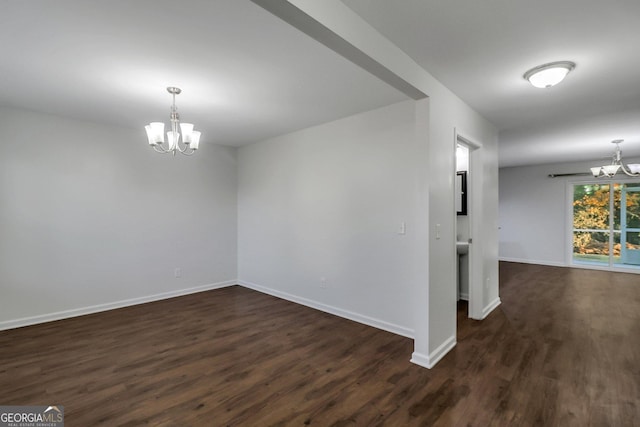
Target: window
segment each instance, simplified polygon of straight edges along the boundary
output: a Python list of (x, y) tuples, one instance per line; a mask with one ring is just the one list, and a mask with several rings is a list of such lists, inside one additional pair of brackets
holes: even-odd
[(640, 182), (628, 182), (593, 183), (573, 184), (573, 200), (572, 259), (575, 264), (630, 268), (640, 268)]

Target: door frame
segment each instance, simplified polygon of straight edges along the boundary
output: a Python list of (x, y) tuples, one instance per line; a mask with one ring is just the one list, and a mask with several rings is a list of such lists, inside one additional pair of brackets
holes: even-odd
[[(483, 279), (484, 275), (482, 249), (484, 240), (482, 235), (483, 199), (483, 154), (482, 143), (472, 138), (465, 133), (455, 128), (454, 148), (460, 143), (468, 147), (469, 151), (469, 170), (467, 176), (467, 195), (469, 222), (469, 234), (471, 241), (468, 254), (469, 260), (469, 303), (468, 316), (473, 319), (479, 320), (483, 319), (484, 297)], [(452, 212), (455, 216), (455, 206)]]

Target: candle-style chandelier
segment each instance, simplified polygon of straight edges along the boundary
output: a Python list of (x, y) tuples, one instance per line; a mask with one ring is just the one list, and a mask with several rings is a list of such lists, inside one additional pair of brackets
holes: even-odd
[[(153, 122), (145, 126), (149, 144), (156, 151), (163, 154), (170, 153), (175, 156), (176, 152), (186, 155), (191, 155), (198, 149), (201, 132), (193, 130), (194, 125), (190, 123), (181, 123), (175, 102), (175, 96), (181, 93), (181, 89), (176, 87), (167, 87), (167, 91), (173, 96), (173, 102), (171, 107), (170, 120), (170, 130), (166, 133), (167, 137), (166, 145), (164, 135), (165, 123), (161, 122)], [(181, 130), (182, 134), (180, 134), (179, 129)]]
[(611, 164), (607, 165), (594, 167), (590, 168), (594, 177), (601, 178), (607, 178), (612, 177), (617, 174), (620, 170), (626, 174), (626, 175), (635, 177), (640, 176), (640, 164), (631, 164), (625, 165), (622, 160), (622, 152), (619, 145), (625, 140), (618, 139), (611, 141), (616, 147), (613, 155)]

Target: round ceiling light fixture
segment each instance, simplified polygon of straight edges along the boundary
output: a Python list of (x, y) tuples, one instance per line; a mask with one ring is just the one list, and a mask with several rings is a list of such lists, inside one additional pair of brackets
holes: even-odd
[(531, 83), (534, 87), (541, 88), (549, 88), (561, 82), (571, 70), (575, 69), (576, 63), (569, 61), (559, 61), (545, 64), (532, 68), (525, 73), (523, 77)]

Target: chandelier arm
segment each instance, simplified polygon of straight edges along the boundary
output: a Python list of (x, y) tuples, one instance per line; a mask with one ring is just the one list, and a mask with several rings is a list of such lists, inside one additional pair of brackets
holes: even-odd
[(179, 143), (175, 145), (177, 149), (180, 153), (184, 153), (188, 150), (189, 146), (186, 144), (182, 143), (182, 147), (185, 147), (183, 148), (182, 149)]
[(191, 151), (188, 150), (192, 147), (190, 147), (189, 144), (182, 143), (182, 149), (180, 145), (181, 144), (176, 144), (177, 152), (178, 150), (181, 154), (188, 155), (192, 155), (196, 150), (191, 149)]
[(170, 151), (165, 149), (159, 144), (157, 144), (153, 146), (153, 149), (157, 152), (162, 154), (166, 154), (170, 153)]
[(626, 169), (628, 168), (622, 163), (621, 162), (620, 167), (625, 174), (629, 176), (634, 177), (640, 176), (640, 173), (634, 173)]
[(610, 165), (591, 167), (591, 172), (595, 178), (612, 178), (621, 170), (626, 175), (632, 177), (636, 177), (640, 176), (640, 165), (633, 164), (633, 168), (629, 168), (622, 160), (622, 152), (620, 145), (624, 140), (620, 139), (617, 139), (610, 142), (615, 144), (615, 148)]

